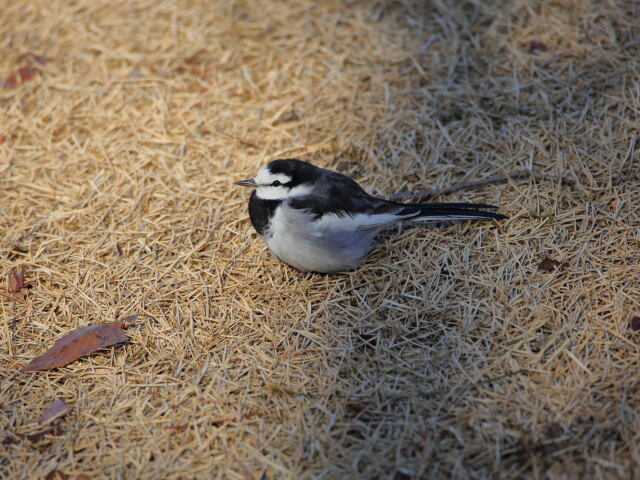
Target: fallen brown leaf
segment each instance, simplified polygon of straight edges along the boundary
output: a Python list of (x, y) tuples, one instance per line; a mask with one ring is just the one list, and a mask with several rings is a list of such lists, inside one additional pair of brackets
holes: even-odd
[(40, 71), (36, 68), (31, 66), (25, 66), (17, 70), (17, 71), (6, 78), (3, 83), (3, 86), (7, 88), (14, 88), (30, 80)]
[[(7, 77), (2, 84), (5, 88), (14, 88), (25, 83), (35, 77), (36, 74), (40, 71), (39, 68), (33, 65), (27, 65), (20, 68), (15, 72)], [(43, 56), (28, 52), (20, 57), (23, 59), (39, 65), (45, 65), (50, 60)]]
[(539, 263), (538, 268), (541, 270), (550, 271), (554, 271), (559, 268), (563, 266), (562, 262), (552, 259), (548, 257), (546, 257)]
[(11, 270), (8, 281), (8, 291), (11, 293), (18, 293), (21, 289), (29, 287), (32, 283), (31, 281), (25, 281), (24, 277), (25, 273), (24, 267), (21, 267), (19, 271), (15, 266)]
[(50, 423), (63, 417), (67, 415), (72, 411), (72, 407), (67, 406), (62, 399), (57, 398), (47, 407), (42, 416), (37, 422), (42, 425)]
[(8, 291), (11, 293), (17, 293), (20, 289), (20, 283), (24, 281), (23, 275), (19, 274), (15, 267), (13, 267), (10, 273), (8, 280)]
[(26, 305), (28, 305), (24, 298), (26, 293), (21, 290), (31, 286), (32, 282), (24, 280), (24, 266), (19, 270), (14, 266), (9, 274), (7, 292), (0, 290), (0, 295), (12, 300), (21, 302)]
[(122, 330), (126, 319), (100, 325), (93, 325), (76, 329), (57, 340), (52, 348), (45, 353), (33, 359), (21, 370), (25, 372), (49, 369), (63, 366), (81, 357), (92, 353), (100, 349), (113, 345), (125, 343), (129, 340)]

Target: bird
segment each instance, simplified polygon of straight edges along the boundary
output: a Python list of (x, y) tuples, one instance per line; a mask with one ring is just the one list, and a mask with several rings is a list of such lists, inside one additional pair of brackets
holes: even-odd
[(374, 246), (374, 239), (380, 231), (400, 222), (436, 221), (466, 219), (507, 219), (506, 215), (494, 212), (496, 206), (477, 203), (401, 203), (380, 198), (368, 194), (356, 181), (341, 173), (316, 166), (308, 162), (293, 158), (272, 160), (262, 167), (254, 178), (234, 182), (235, 185), (253, 188), (248, 204), (249, 217), (254, 228), (276, 258), (302, 272), (334, 273), (356, 269)]

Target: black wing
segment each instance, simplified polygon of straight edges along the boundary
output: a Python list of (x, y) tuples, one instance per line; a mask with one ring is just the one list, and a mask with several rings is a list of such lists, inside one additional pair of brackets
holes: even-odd
[(381, 224), (388, 224), (393, 216), (398, 220), (416, 218), (431, 217), (435, 220), (483, 218), (506, 219), (506, 216), (486, 210), (496, 210), (496, 206), (478, 203), (419, 203), (407, 204), (385, 200), (371, 196), (361, 188), (359, 184), (345, 175), (328, 170), (324, 170), (322, 177), (316, 184), (313, 194), (292, 198), (288, 202), (292, 208), (308, 210), (318, 218), (326, 214), (333, 214), (340, 217), (360, 215), (371, 216), (370, 222), (374, 226), (379, 224), (375, 217), (379, 217)]
[(350, 215), (365, 214), (388, 213), (395, 211), (404, 206), (373, 197), (363, 190), (358, 183), (345, 175), (325, 169), (323, 174), (314, 186), (314, 193), (289, 199), (288, 204), (293, 208), (307, 210), (318, 217), (328, 214), (333, 214), (341, 217)]

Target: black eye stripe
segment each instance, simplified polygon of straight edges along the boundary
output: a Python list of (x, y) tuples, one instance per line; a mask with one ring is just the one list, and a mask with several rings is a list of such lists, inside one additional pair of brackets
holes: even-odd
[(270, 185), (271, 186), (277, 187), (279, 186), (290, 187), (288, 188), (292, 187), (293, 182), (291, 181), (284, 183), (278, 180), (274, 180)]

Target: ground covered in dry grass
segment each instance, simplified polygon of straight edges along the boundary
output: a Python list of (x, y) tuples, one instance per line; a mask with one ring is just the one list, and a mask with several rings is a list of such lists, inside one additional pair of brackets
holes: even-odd
[[(640, 335), (629, 323), (640, 311), (640, 142), (635, 142), (640, 124), (640, 7), (635, 0), (477, 1), (155, 1), (0, 1), (0, 99), (0, 275), (22, 265), (33, 284), (23, 303), (0, 297), (0, 476), (4, 478), (89, 478), (432, 478), (630, 478), (640, 476)], [(301, 275), (273, 259), (246, 221), (247, 191), (231, 186), (272, 158), (293, 156), (344, 169), (376, 194), (440, 186), (524, 168), (561, 176), (574, 183), (520, 180), (444, 196), (439, 199), (499, 203), (511, 220), (390, 231), (359, 271), (335, 276)], [(51, 371), (23, 373), (17, 370), (69, 330), (145, 313), (127, 333), (132, 341)], [(74, 408), (53, 432), (38, 438), (37, 418), (56, 396)], [(538, 268), (545, 256), (559, 263), (549, 270)]]

